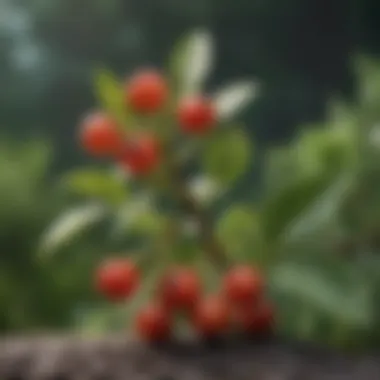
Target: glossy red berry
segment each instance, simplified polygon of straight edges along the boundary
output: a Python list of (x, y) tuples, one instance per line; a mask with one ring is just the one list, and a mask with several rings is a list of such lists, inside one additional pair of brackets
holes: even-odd
[(261, 296), (264, 285), (262, 277), (258, 271), (251, 267), (247, 266), (239, 266), (234, 268), (233, 268), (228, 272), (224, 278), (223, 285), (224, 293), (231, 302), (238, 305), (255, 304)]
[(190, 268), (182, 267), (174, 268), (165, 274), (162, 279), (159, 289), (159, 296), (163, 304), (169, 309), (184, 310), (189, 310), (193, 309), (201, 294), (202, 286), (200, 278), (195, 271)]
[(96, 273), (96, 285), (99, 292), (112, 301), (119, 301), (127, 298), (133, 295), (137, 288), (139, 283), (140, 275), (135, 263), (128, 259), (122, 259), (119, 258), (115, 259), (109, 259), (100, 264)]
[(80, 133), (80, 141), (82, 146), (85, 151), (94, 156), (109, 156), (116, 155), (120, 150), (123, 144), (124, 137), (120, 131), (118, 124), (111, 118), (105, 114), (100, 112), (99, 112), (88, 115), (84, 120), (81, 126)]
[(136, 321), (136, 331), (141, 338), (147, 341), (152, 342), (162, 341), (168, 339), (170, 336), (172, 328), (172, 322), (171, 317), (167, 310), (161, 305), (157, 304), (150, 304), (144, 308), (138, 313)]
[(201, 134), (205, 133), (209, 131), (215, 126), (216, 122), (216, 111), (214, 106), (212, 102), (206, 98), (200, 97), (195, 97), (191, 98), (185, 99), (178, 105), (178, 122), (183, 132), (190, 134)]
[(164, 78), (158, 72), (149, 70), (136, 73), (127, 84), (125, 91), (127, 104), (131, 106), (134, 111), (140, 113), (154, 113), (163, 107), (168, 97), (168, 87)]
[(120, 164), (135, 175), (143, 175), (148, 174), (154, 170), (160, 161), (160, 149), (159, 144), (156, 138), (148, 134), (143, 134), (130, 139), (126, 145), (120, 158)]
[(231, 311), (228, 303), (222, 296), (209, 296), (199, 301), (194, 310), (193, 317), (194, 326), (197, 332), (202, 336), (208, 338), (219, 336), (223, 334), (229, 327), (231, 322)]

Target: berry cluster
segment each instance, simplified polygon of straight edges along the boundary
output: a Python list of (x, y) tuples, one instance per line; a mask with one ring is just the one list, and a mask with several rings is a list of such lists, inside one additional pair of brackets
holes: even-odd
[[(252, 336), (260, 335), (270, 332), (273, 324), (273, 306), (264, 298), (264, 281), (259, 272), (254, 268), (242, 265), (231, 268), (223, 278), (220, 291), (215, 294), (209, 295), (204, 293), (202, 282), (196, 271), (189, 267), (172, 267), (159, 279), (154, 300), (138, 312), (136, 320), (136, 331), (142, 339), (151, 342), (165, 341), (171, 337), (174, 329), (175, 316), (179, 314), (186, 317), (193, 329), (200, 337), (209, 339), (222, 337), (232, 331), (238, 331)], [(96, 279), (99, 292), (112, 301), (124, 301), (134, 295), (138, 287), (140, 275), (137, 267), (130, 259), (109, 259), (98, 267)]]
[[(213, 295), (208, 295), (203, 286), (202, 279), (192, 267), (172, 267), (160, 279), (153, 302), (137, 314), (136, 329), (141, 338), (153, 342), (166, 340), (173, 334), (174, 322), (178, 313), (185, 316), (194, 330), (202, 337), (209, 338), (223, 336), (232, 331), (255, 334), (269, 331), (272, 325), (273, 311), (270, 303), (264, 297), (264, 281), (259, 271), (248, 266), (238, 266), (229, 270), (223, 279), (220, 291)], [(160, 137), (152, 130), (146, 129), (142, 132), (128, 131), (109, 115), (102, 112), (96, 112), (87, 117), (81, 126), (80, 137), (82, 145), (87, 152), (93, 156), (111, 158), (135, 177), (151, 174), (164, 159), (164, 148)], [(166, 110), (169, 103), (172, 109), (169, 87), (164, 77), (154, 70), (135, 73), (127, 82), (124, 89), (124, 99), (126, 107), (139, 117), (150, 116)], [(141, 278), (138, 265), (129, 259), (110, 259), (100, 265), (96, 275), (97, 290), (111, 301), (119, 302), (126, 300), (136, 293)], [(217, 113), (213, 102), (204, 96), (199, 95), (180, 100), (170, 112), (181, 132), (186, 135), (199, 136), (211, 131), (217, 123)]]
[[(110, 116), (102, 112), (96, 112), (86, 117), (82, 124), (80, 138), (82, 146), (89, 154), (99, 157), (114, 157), (120, 165), (135, 175), (145, 175), (153, 171), (160, 162), (160, 144), (158, 138), (150, 132), (136, 133), (131, 136), (127, 136), (120, 125)], [(125, 104), (138, 115), (151, 115), (160, 111), (167, 104), (169, 97), (169, 89), (165, 80), (157, 71), (145, 71), (135, 74), (125, 85)], [(215, 126), (216, 118), (216, 111), (211, 101), (201, 96), (194, 96), (180, 101), (176, 108), (176, 119), (181, 131), (187, 134), (198, 135), (206, 133)]]

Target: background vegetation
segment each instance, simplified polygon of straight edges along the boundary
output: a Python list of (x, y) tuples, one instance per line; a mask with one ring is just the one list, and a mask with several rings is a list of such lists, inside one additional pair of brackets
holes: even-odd
[[(380, 5), (375, 1), (349, 1), (343, 4), (318, 0), (278, 2), (273, 0), (255, 1), (139, 1), (5, 0), (0, 3), (0, 120), (2, 131), (0, 155), (0, 331), (78, 327), (89, 326), (97, 331), (110, 325), (108, 314), (91, 291), (91, 270), (103, 252), (132, 248), (134, 242), (108, 238), (109, 220), (101, 222), (69, 246), (63, 247), (54, 260), (41, 263), (37, 254), (40, 236), (56, 215), (74, 205), (79, 197), (68, 193), (64, 183), (57, 179), (64, 170), (88, 163), (76, 145), (75, 130), (79, 117), (94, 105), (93, 70), (103, 64), (121, 77), (139, 65), (162, 65), (175, 40), (194, 26), (208, 26), (217, 40), (217, 68), (208, 84), (209, 90), (240, 77), (254, 77), (262, 87), (261, 95), (242, 118), (255, 145), (256, 159), (249, 174), (219, 207), (222, 211), (231, 199), (249, 201), (266, 211), (259, 210), (262, 238), (271, 243), (271, 254), (282, 257), (273, 271), (272, 291), (277, 300), (282, 322), (281, 332), (292, 336), (355, 347), (379, 344), (380, 332), (378, 302), (379, 282), (376, 278), (380, 237), (379, 200), (380, 171), (378, 163), (380, 79), (379, 67), (374, 60), (354, 59), (357, 54), (376, 55), (378, 48)], [(241, 231), (241, 225), (255, 227), (255, 221), (244, 219), (244, 215), (233, 212), (227, 227), (228, 244), (241, 253), (234, 241)], [(259, 251), (252, 245), (252, 253)]]

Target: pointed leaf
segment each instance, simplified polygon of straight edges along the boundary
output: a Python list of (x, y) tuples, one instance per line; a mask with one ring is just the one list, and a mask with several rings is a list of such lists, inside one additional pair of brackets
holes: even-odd
[(326, 189), (331, 180), (329, 176), (325, 176), (323, 177), (313, 177), (301, 179), (288, 186), (281, 192), (265, 201), (263, 207), (263, 227), (266, 240), (272, 242), (284, 234), (297, 217), (301, 215), (304, 210)]
[(372, 315), (372, 309), (370, 301), (370, 294), (361, 289), (357, 293), (353, 288), (350, 292), (343, 288), (339, 288), (337, 283), (335, 283), (326, 278), (322, 273), (314, 269), (302, 266), (288, 264), (278, 267), (271, 276), (272, 283), (277, 292), (289, 295), (298, 299), (300, 303), (312, 306), (314, 309), (325, 313), (332, 318), (338, 323), (343, 323), (357, 327), (366, 327), (371, 323)]
[(180, 96), (186, 96), (201, 91), (204, 83), (212, 69), (214, 52), (213, 40), (211, 35), (205, 30), (199, 29), (186, 36), (173, 51), (170, 62), (170, 70), (175, 82), (175, 85)]
[(241, 111), (248, 105), (257, 97), (258, 93), (258, 85), (253, 82), (246, 81), (244, 82), (240, 82), (234, 83), (222, 89), (214, 95), (214, 99), (218, 115), (218, 119), (223, 121), (228, 120), (232, 118)]
[(224, 185), (229, 185), (241, 177), (247, 170), (252, 162), (252, 145), (250, 140), (243, 130), (235, 129), (231, 129), (218, 134), (205, 147), (205, 149), (202, 155), (202, 165), (204, 172), (214, 180)]
[(216, 233), (220, 242), (226, 249), (228, 253), (241, 259), (253, 259), (251, 258), (258, 254), (255, 251), (258, 247), (261, 238), (260, 233), (260, 223), (258, 215), (253, 211), (250, 205), (239, 204), (228, 208), (219, 219), (216, 226)]
[(102, 108), (119, 122), (123, 127), (133, 128), (133, 123), (130, 122), (130, 118), (124, 98), (124, 91), (123, 87), (115, 76), (109, 71), (104, 69), (96, 70), (95, 77), (95, 93)]
[(143, 235), (147, 238), (160, 234), (164, 226), (165, 218), (157, 209), (155, 205), (148, 195), (144, 194), (132, 200), (134, 202), (125, 202), (118, 210), (115, 216), (115, 221), (112, 232), (117, 237), (123, 235), (130, 234)]
[(323, 232), (327, 233), (332, 227), (332, 225), (338, 214), (338, 211), (343, 202), (352, 182), (353, 178), (350, 172), (349, 174), (342, 175), (309, 203), (307, 207), (289, 224), (285, 234), (287, 241), (300, 239), (304, 235), (319, 231), (324, 228)]
[(72, 241), (86, 231), (105, 218), (107, 214), (107, 210), (98, 204), (92, 204), (94, 203), (73, 208), (65, 212), (52, 223), (42, 237), (40, 244), (40, 250), (43, 255), (50, 254), (55, 252)]
[(76, 194), (87, 197), (97, 198), (111, 204), (119, 204), (126, 199), (127, 190), (123, 179), (115, 173), (109, 171), (93, 169), (78, 169), (66, 174), (63, 178), (63, 184), (68, 190)]

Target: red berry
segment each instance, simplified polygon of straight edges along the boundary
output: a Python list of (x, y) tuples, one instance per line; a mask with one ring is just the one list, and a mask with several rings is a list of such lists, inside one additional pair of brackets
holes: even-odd
[(234, 304), (242, 305), (249, 304), (254, 304), (258, 300), (262, 293), (263, 289), (263, 280), (260, 274), (255, 269), (248, 266), (239, 266), (230, 270), (225, 277), (223, 285), (226, 297)]
[(81, 126), (80, 137), (81, 144), (86, 151), (92, 155), (97, 156), (107, 156), (117, 154), (121, 149), (123, 142), (123, 137), (117, 124), (115, 121), (105, 114), (99, 112), (88, 115), (84, 120)]
[(199, 97), (184, 99), (179, 105), (178, 110), (178, 121), (181, 128), (184, 132), (192, 134), (202, 134), (209, 131), (215, 126), (216, 120), (216, 111), (214, 106), (212, 102), (205, 98)]
[(199, 277), (191, 268), (174, 268), (163, 277), (159, 291), (161, 300), (165, 306), (170, 309), (192, 310), (200, 296), (202, 285)]
[(150, 341), (160, 341), (168, 339), (170, 335), (172, 327), (172, 322), (171, 317), (167, 310), (160, 305), (156, 304), (151, 304), (146, 307), (139, 312), (137, 316), (136, 323), (136, 329), (139, 336), (145, 340)]
[(134, 75), (127, 84), (125, 92), (126, 94), (126, 102), (132, 107), (134, 111), (141, 113), (152, 113), (158, 111), (165, 103), (168, 97), (168, 87), (165, 80), (158, 72), (152, 71), (141, 71)]
[(159, 161), (160, 150), (158, 141), (152, 136), (147, 134), (143, 135), (137, 136), (135, 138), (131, 139), (125, 147), (119, 162), (128, 169), (132, 174), (137, 175), (141, 174), (142, 175), (147, 174), (154, 170), (157, 165)]
[(140, 275), (135, 263), (128, 259), (109, 259), (101, 264), (98, 269), (96, 275), (96, 284), (99, 292), (108, 298), (114, 301), (119, 301), (127, 298), (133, 295), (138, 286)]
[(231, 320), (231, 312), (227, 301), (223, 297), (217, 296), (209, 296), (199, 302), (196, 306), (193, 316), (194, 324), (197, 331), (204, 337), (212, 337), (219, 336), (229, 327)]
[(266, 302), (255, 306), (245, 308), (241, 308), (238, 312), (237, 319), (238, 323), (243, 330), (244, 331), (251, 334), (258, 334), (270, 332), (272, 328), (274, 323), (274, 311), (273, 307), (270, 303)]

